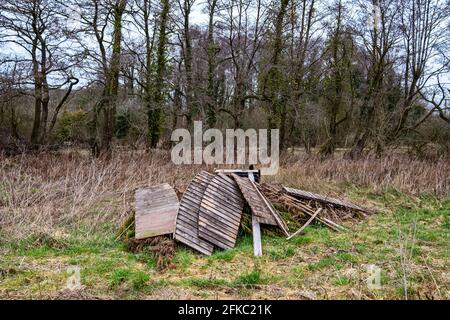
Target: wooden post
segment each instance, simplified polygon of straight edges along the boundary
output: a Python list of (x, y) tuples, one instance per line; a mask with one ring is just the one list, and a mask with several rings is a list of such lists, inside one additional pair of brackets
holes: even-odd
[[(259, 257), (263, 256), (262, 255), (262, 251), (261, 234), (260, 225), (256, 217), (255, 217), (252, 212), (252, 230), (253, 238), (254, 256)], [(255, 182), (255, 178), (253, 174), (254, 173), (248, 173), (248, 175), (249, 179), (253, 182)]]
[(253, 214), (252, 216), (252, 229), (253, 237), (254, 255), (255, 257), (259, 257), (262, 256), (262, 251), (261, 236), (260, 225), (255, 216)]

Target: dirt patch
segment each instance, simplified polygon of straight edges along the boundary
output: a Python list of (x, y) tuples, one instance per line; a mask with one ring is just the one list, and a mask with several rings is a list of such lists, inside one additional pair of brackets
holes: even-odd
[(0, 268), (0, 281), (1, 281), (7, 278), (8, 276), (17, 274), (18, 271), (16, 269), (12, 268), (7, 269), (3, 268)]
[(75, 290), (64, 289), (57, 292), (57, 293), (50, 297), (51, 300), (110, 300), (110, 298), (93, 295), (85, 291), (85, 289)]

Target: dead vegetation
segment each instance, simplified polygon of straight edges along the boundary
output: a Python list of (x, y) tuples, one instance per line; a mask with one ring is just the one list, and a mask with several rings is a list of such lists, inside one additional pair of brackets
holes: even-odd
[(372, 156), (363, 157), (355, 160), (345, 159), (341, 156), (337, 156), (333, 159), (320, 160), (317, 156), (311, 155), (285, 154), (281, 161), (281, 169), (278, 175), (272, 177), (269, 181), (286, 185), (295, 185), (300, 188), (314, 192), (323, 193), (327, 191), (338, 194), (336, 188), (332, 189), (333, 185), (340, 184), (350, 186), (366, 187), (376, 191), (381, 191), (390, 188), (413, 195), (426, 194), (441, 196), (450, 196), (450, 159), (446, 157), (435, 158), (431, 160), (422, 160), (403, 154), (393, 154), (380, 157)]
[(43, 153), (35, 155), (28, 155), (0, 159), (0, 221), (3, 231), (14, 237), (21, 238), (32, 232), (46, 232), (51, 234), (63, 226), (76, 226), (87, 222), (92, 230), (99, 224), (106, 222), (121, 222), (130, 210), (135, 189), (147, 185), (164, 182), (178, 186), (195, 174), (191, 168), (171, 165), (169, 154), (158, 152), (149, 154), (144, 152), (126, 153), (118, 152), (112, 161), (94, 160), (86, 152), (70, 151), (63, 153)]
[[(60, 153), (44, 153), (0, 159), (0, 227), (10, 236), (20, 238), (33, 232), (45, 232), (51, 234), (68, 225), (76, 226), (88, 220), (91, 230), (104, 221), (120, 223), (132, 208), (133, 193), (136, 188), (159, 183), (168, 183), (174, 186), (176, 190), (185, 190), (188, 183), (203, 167), (174, 166), (170, 161), (170, 156), (167, 152), (157, 151), (151, 153), (139, 152), (117, 152), (113, 160), (92, 159), (87, 152), (73, 150)], [(267, 182), (294, 186), (315, 192), (341, 196), (340, 185), (370, 188), (375, 191), (386, 189), (394, 189), (414, 195), (424, 193), (439, 196), (450, 196), (450, 159), (440, 159), (432, 162), (416, 160), (401, 156), (394, 156), (383, 158), (368, 158), (352, 161), (339, 159), (320, 161), (316, 157), (293, 156), (284, 156), (279, 174), (272, 177), (267, 177)]]
[(317, 201), (296, 199), (296, 198), (286, 193), (281, 186), (266, 184), (259, 186), (264, 194), (276, 205), (281, 211), (291, 213), (293, 218), (300, 222), (305, 222), (311, 217), (320, 209), (320, 216), (317, 217), (317, 220), (334, 230), (339, 231), (342, 227), (338, 225), (339, 222), (347, 220), (347, 219), (367, 217), (367, 211), (356, 210), (346, 207), (335, 207), (329, 204), (320, 203)]
[[(316, 159), (303, 157), (285, 159), (278, 175), (264, 179), (262, 185), (289, 185), (359, 203), (369, 207), (381, 205), (382, 214), (369, 216), (364, 222), (355, 223), (358, 213), (349, 211), (336, 217), (334, 211), (311, 202), (312, 214), (320, 206), (324, 211), (319, 215), (345, 227), (348, 231), (334, 232), (320, 223), (307, 228), (305, 233), (287, 242), (279, 236), (277, 230), (264, 230), (265, 257), (256, 261), (252, 256), (251, 238), (242, 231), (236, 248), (228, 252), (215, 252), (210, 258), (202, 258), (183, 248), (174, 250), (173, 242), (162, 237), (147, 243), (129, 243), (131, 253), (117, 240), (120, 233), (126, 238), (132, 237), (130, 224), (133, 211), (133, 195), (136, 188), (159, 183), (169, 183), (184, 191), (188, 183), (202, 167), (173, 166), (165, 153), (117, 153), (111, 161), (92, 160), (88, 154), (80, 151), (70, 151), (62, 153), (47, 153), (0, 159), (0, 253), (6, 259), (0, 262), (0, 276), (3, 280), (0, 294), (8, 298), (33, 296), (38, 297), (58, 298), (58, 292), (64, 286), (66, 266), (74, 263), (86, 269), (83, 282), (88, 288), (78, 298), (103, 296), (103, 292), (116, 297), (156, 297), (160, 294), (172, 297), (213, 297), (294, 298), (303, 293), (312, 297), (400, 298), (404, 296), (404, 282), (408, 285), (408, 298), (449, 297), (444, 279), (448, 273), (448, 216), (448, 202), (444, 199), (449, 196), (449, 162), (444, 159), (429, 163), (400, 156), (389, 159), (371, 158), (343, 163), (338, 159), (321, 162)], [(417, 220), (417, 239), (406, 277), (399, 262), (397, 230), (403, 225), (408, 226), (413, 219)], [(387, 280), (384, 294), (360, 289), (365, 264), (381, 263)], [(265, 193), (266, 198), (273, 200), (291, 231), (298, 230), (311, 216), (289, 209), (293, 215), (286, 215), (286, 205), (299, 205), (298, 201), (284, 202)], [(117, 225), (127, 220), (126, 226), (117, 234)], [(242, 227), (250, 229), (251, 221), (243, 221)], [(428, 196), (419, 194), (415, 182)], [(382, 168), (391, 163), (397, 163), (393, 168)], [(358, 278), (353, 276), (354, 269), (360, 272)], [(120, 283), (116, 290), (110, 283)]]
[(159, 237), (148, 238), (144, 240), (138, 240), (133, 238), (128, 240), (126, 243), (128, 251), (134, 253), (148, 252), (153, 254), (155, 258), (156, 264), (156, 269), (160, 271), (167, 269), (171, 265), (173, 258), (175, 254), (176, 244), (174, 240), (166, 236), (157, 236)]
[(63, 301), (74, 300), (76, 301), (81, 300), (108, 300), (108, 297), (101, 296), (97, 296), (90, 294), (84, 290), (83, 289), (77, 290), (73, 290), (65, 289), (59, 291), (53, 295), (52, 295), (48, 298), (51, 300), (65, 300)]

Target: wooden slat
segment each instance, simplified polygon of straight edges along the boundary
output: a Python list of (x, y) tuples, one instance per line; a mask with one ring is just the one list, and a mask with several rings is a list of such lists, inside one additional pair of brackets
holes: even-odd
[(289, 195), (298, 199), (316, 201), (323, 204), (332, 206), (337, 207), (350, 209), (366, 213), (372, 213), (371, 210), (361, 207), (352, 203), (347, 202), (342, 200), (306, 191), (298, 189), (291, 188), (283, 186), (283, 190)]
[(214, 247), (211, 243), (199, 238), (199, 211), (203, 196), (210, 182), (214, 176), (202, 170), (190, 183), (181, 200), (177, 216), (174, 237), (178, 241), (206, 255), (211, 255)]
[(260, 224), (258, 221), (256, 216), (252, 215), (252, 230), (254, 254), (255, 257), (261, 257), (262, 255), (262, 248), (261, 235)]
[(245, 198), (251, 207), (252, 211), (256, 218), (259, 223), (273, 225), (277, 225), (288, 235), (288, 229), (286, 225), (277, 212), (270, 203), (259, 190), (255, 182), (254, 182), (249, 179), (240, 177), (236, 175), (232, 175), (238, 184)]
[[(315, 210), (303, 201), (291, 196), (285, 192), (280, 191), (275, 187), (265, 184), (263, 185), (258, 185), (259, 190), (264, 193), (264, 196), (268, 198), (272, 202), (280, 203), (288, 209), (288, 211), (296, 212), (300, 212), (302, 214), (306, 214), (310, 216), (314, 216)], [(342, 226), (337, 224), (329, 219), (322, 217), (316, 216), (316, 219), (325, 225), (334, 230), (340, 232), (346, 229)]]
[(206, 188), (199, 211), (199, 237), (205, 239), (223, 249), (230, 249), (234, 247), (236, 240), (242, 215), (244, 200), (240, 191), (235, 181), (225, 175), (219, 174), (212, 179), (210, 185)]
[(241, 177), (245, 177), (246, 178), (251, 174), (252, 174), (255, 180), (255, 182), (259, 183), (261, 174), (260, 170), (255, 170), (237, 169), (218, 169), (220, 170), (216, 170), (215, 173), (221, 173), (227, 175), (235, 174)]
[(277, 225), (277, 222), (273, 216), (272, 213), (265, 203), (255, 187), (248, 178), (243, 178), (236, 175), (232, 174), (233, 177), (237, 183), (245, 199), (249, 205), (251, 209), (253, 214), (258, 222), (271, 225)]
[(175, 221), (179, 205), (178, 198), (173, 188), (167, 184), (163, 184), (161, 185), (153, 186), (148, 188), (138, 189), (135, 194), (136, 212), (135, 234), (136, 239), (143, 239), (156, 236), (173, 233), (175, 228)]
[(289, 235), (289, 230), (286, 224), (283, 219), (282, 219), (278, 213), (278, 212), (269, 201), (261, 192), (258, 188), (258, 186), (252, 180), (252, 183), (255, 187), (257, 191), (260, 195), (264, 202), (271, 212), (273, 216), (277, 222), (278, 225), (283, 231), (288, 237)]

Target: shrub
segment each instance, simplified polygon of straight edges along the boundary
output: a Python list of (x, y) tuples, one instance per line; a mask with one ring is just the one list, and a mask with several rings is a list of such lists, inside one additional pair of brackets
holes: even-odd
[(129, 111), (130, 110), (126, 110), (118, 113), (116, 117), (115, 131), (115, 135), (118, 139), (122, 139), (128, 136), (129, 131), (131, 126), (131, 115)]
[(65, 110), (62, 114), (59, 120), (55, 133), (56, 139), (61, 142), (83, 142), (87, 141), (87, 112), (80, 110), (72, 112)]

